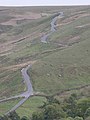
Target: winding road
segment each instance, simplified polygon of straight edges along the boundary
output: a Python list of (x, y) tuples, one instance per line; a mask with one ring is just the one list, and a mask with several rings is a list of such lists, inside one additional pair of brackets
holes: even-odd
[(11, 112), (14, 111), (24, 103), (29, 97), (33, 95), (33, 90), (32, 85), (30, 79), (30, 77), (27, 72), (28, 70), (31, 66), (32, 65), (29, 65), (25, 68), (24, 68), (21, 70), (22, 76), (24, 80), (27, 87), (27, 91), (19, 95), (12, 97), (1, 100), (0, 101), (1, 102), (6, 102), (6, 101), (18, 98), (23, 98), (19, 103), (14, 106), (11, 110), (4, 114), (7, 115)]
[[(2, 102), (10, 101), (9, 100), (20, 98), (24, 98), (20, 101), (19, 102), (19, 103), (15, 105), (12, 109), (8, 111), (5, 115), (7, 115), (11, 112), (14, 111), (22, 105), (29, 97), (34, 95), (32, 85), (30, 79), (30, 77), (27, 72), (28, 70), (31, 66), (32, 65), (29, 65), (25, 68), (24, 68), (21, 70), (22, 76), (24, 80), (27, 87), (27, 91), (19, 95), (13, 96), (9, 98), (7, 98), (0, 100), (0, 104)], [(41, 37), (41, 42), (46, 43), (47, 43), (47, 40), (50, 35), (54, 32), (56, 31), (56, 24), (57, 18), (58, 16), (63, 17), (63, 12), (59, 12), (61, 13), (57, 13), (56, 16), (55, 14), (51, 22), (51, 29), (50, 33), (46, 34)]]

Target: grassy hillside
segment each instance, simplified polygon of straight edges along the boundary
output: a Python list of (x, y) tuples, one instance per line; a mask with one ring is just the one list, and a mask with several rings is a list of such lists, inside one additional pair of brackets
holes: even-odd
[[(90, 75), (89, 77), (90, 69), (90, 46), (90, 39), (89, 41), (90, 35), (90, 19), (89, 21), (90, 16), (89, 11), (85, 11), (85, 13), (81, 13), (81, 14), (77, 12), (77, 13), (73, 15), (68, 18), (68, 17), (63, 20), (59, 21), (58, 28), (57, 26), (57, 31), (49, 37), (49, 40), (51, 44), (53, 44), (57, 45), (56, 49), (52, 49), (52, 51), (47, 53), (50, 55), (42, 57), (35, 65), (33, 65), (31, 72), (33, 84), (36, 91), (40, 91), (48, 93), (55, 93), (56, 91), (65, 89), (78, 87), (78, 86), (90, 84)], [(68, 20), (69, 18), (69, 22), (68, 24)]]
[[(71, 89), (73, 91), (69, 91), (69, 95), (72, 92), (76, 92), (80, 94), (82, 92), (84, 96), (89, 96), (90, 89), (89, 84), (90, 86), (90, 6), (72, 6), (66, 7), (23, 7), (19, 8), (7, 7), (0, 7), (0, 64), (0, 99), (11, 96), (19, 94), (27, 89), (23, 82), (20, 70), (28, 64), (33, 63), (32, 67), (29, 71), (31, 78), (34, 91), (44, 93), (48, 95), (51, 95), (59, 93), (62, 91)], [(58, 18), (57, 23), (57, 29), (54, 33), (49, 36), (47, 44), (41, 43), (41, 36), (44, 34), (49, 33), (50, 29), (50, 23), (54, 14), (60, 12), (64, 12), (64, 18)], [(33, 101), (33, 107), (31, 113), (36, 110), (38, 106), (42, 105), (45, 100), (44, 98), (39, 97), (37, 98), (33, 98), (29, 100), (21, 107), (17, 111), (21, 116), (23, 111), (29, 111), (31, 106), (32, 106), (31, 102)], [(0, 114), (3, 114), (15, 104), (17, 103), (13, 101), (9, 103), (11, 104), (5, 103), (5, 105), (0, 104)], [(83, 90), (81, 89), (84, 85)], [(29, 112), (26, 114), (29, 115)], [(24, 110), (22, 109), (24, 106)]]

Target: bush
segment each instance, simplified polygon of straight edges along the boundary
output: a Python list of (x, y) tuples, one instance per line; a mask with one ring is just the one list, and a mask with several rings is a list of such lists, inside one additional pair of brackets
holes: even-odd
[(73, 119), (75, 120), (83, 120), (83, 118), (82, 117), (78, 117), (78, 116)]
[(44, 120), (44, 118), (43, 111), (37, 111), (39, 112), (34, 112), (32, 115), (32, 120)]
[(84, 118), (88, 118), (86, 117), (90, 116), (90, 106), (86, 111), (84, 115)]
[[(86, 99), (82, 99), (78, 101), (77, 108), (77, 115), (83, 117), (84, 119), (85, 114), (89, 114), (84, 112), (86, 112), (86, 111), (90, 105), (90, 99), (88, 98), (84, 98)], [(87, 111), (88, 113), (89, 111), (90, 110)]]
[(77, 114), (77, 98), (76, 94), (72, 94), (67, 100), (65, 100), (63, 109), (65, 110), (69, 117), (73, 117), (74, 118)]
[(45, 118), (45, 120), (48, 119), (46, 120), (51, 120), (56, 119), (65, 118), (66, 116), (66, 114), (59, 105), (54, 103), (53, 105), (47, 105), (45, 108), (44, 114)]
[(14, 111), (13, 112), (12, 111), (8, 117), (12, 120), (20, 120), (20, 118), (18, 114)]
[(23, 120), (30, 120), (25, 116), (24, 116), (20, 119)]

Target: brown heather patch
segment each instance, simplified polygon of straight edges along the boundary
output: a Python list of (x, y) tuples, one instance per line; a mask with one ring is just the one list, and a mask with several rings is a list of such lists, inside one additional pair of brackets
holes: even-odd
[(5, 44), (0, 44), (0, 53), (3, 53), (8, 51), (12, 49), (13, 47), (14, 46), (7, 44), (9, 43), (3, 43)]
[(59, 42), (63, 45), (72, 45), (72, 44), (80, 42), (80, 36), (74, 36), (70, 35), (65, 37), (62, 39), (63, 40)]
[(41, 36), (41, 33), (40, 33), (36, 31), (28, 35), (24, 36), (13, 36), (13, 41), (12, 39), (11, 44), (19, 42), (24, 40), (28, 38), (30, 38), (30, 40), (34, 39)]
[[(41, 37), (41, 33), (40, 33), (36, 31), (30, 34), (25, 36), (14, 36), (10, 38), (10, 40), (4, 43), (2, 43), (0, 44), (0, 53), (1, 55), (0, 56), (3, 56), (5, 54), (6, 55), (7, 53), (4, 52), (8, 52), (12, 50), (14, 46), (13, 43), (16, 43), (25, 40), (25, 39), (30, 38), (30, 40), (37, 38), (37, 37)], [(9, 53), (8, 54), (9, 54)]]
[(90, 26), (90, 22), (89, 24), (85, 24), (80, 26), (76, 26), (75, 28), (84, 28)]
[(79, 14), (72, 16), (68, 18), (67, 18), (61, 22), (61, 19), (58, 19), (58, 21), (57, 24), (58, 22), (57, 26), (65, 25), (70, 23), (73, 22), (73, 21), (78, 19), (84, 17), (90, 16), (90, 14), (86, 13), (82, 14)]
[(22, 68), (23, 67), (27, 66), (27, 65), (31, 64), (31, 65), (35, 63), (37, 61), (30, 61), (16, 65), (12, 65), (7, 67), (3, 67), (2, 70), (9, 70), (7, 69), (15, 71)]
[(11, 14), (13, 18), (14, 17), (16, 17), (9, 20), (9, 21), (3, 22), (0, 24), (5, 25), (13, 25), (13, 26), (17, 25), (16, 21), (17, 23), (17, 20), (29, 19), (33, 20), (34, 19), (38, 19), (42, 17), (40, 13), (26, 12), (25, 14), (21, 15), (17, 14), (19, 15), (15, 15)]

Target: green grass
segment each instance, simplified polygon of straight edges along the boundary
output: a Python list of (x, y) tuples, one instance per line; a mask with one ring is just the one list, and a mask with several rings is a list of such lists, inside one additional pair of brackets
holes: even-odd
[[(27, 100), (23, 105), (19, 107), (16, 111), (19, 115), (20, 117), (27, 116), (30, 118), (31, 117), (33, 112), (34, 112), (40, 107), (41, 107), (46, 100), (45, 98), (36, 96), (37, 97), (32, 97)], [(16, 99), (18, 100), (9, 101), (4, 103), (0, 103), (0, 115), (3, 115), (7, 112), (18, 103), (21, 99)]]
[(39, 107), (43, 105), (43, 103), (47, 100), (45, 98), (41, 97), (33, 97), (29, 98), (19, 109), (18, 108), (16, 112), (22, 117), (22, 116), (26, 116), (31, 117), (32, 113), (36, 111)]
[[(25, 63), (29, 61), (37, 60), (37, 61), (32, 67), (29, 71), (29, 73), (31, 77), (32, 84), (35, 91), (46, 93), (50, 95), (69, 88), (74, 88), (88, 84), (90, 84), (90, 50), (90, 25), (81, 28), (77, 28), (77, 26), (85, 25), (86, 24), (90, 24), (90, 16), (82, 17), (79, 18), (75, 20), (71, 21), (71, 23), (66, 24), (62, 21), (66, 20), (72, 16), (73, 17), (79, 14), (78, 12), (83, 12), (82, 14), (86, 13), (90, 13), (90, 6), (82, 6), (80, 7), (39, 7), (8, 8), (13, 14), (23, 14), (30, 11), (41, 13), (45, 13), (50, 14), (50, 16), (46, 16), (32, 21), (25, 22), (16, 26), (14, 26), (11, 30), (9, 29), (3, 34), (0, 35), (0, 50), (3, 49), (1, 53), (0, 54), (0, 98), (8, 97), (10, 96), (19, 94), (26, 89), (25, 84), (22, 83), (22, 78), (20, 70), (21, 70), (22, 66), (16, 70), (13, 69), (15, 68), (11, 65), (18, 65), (22, 63)], [(40, 36), (44, 33), (48, 33), (50, 30), (50, 24), (52, 17), (53, 13), (61, 12), (59, 11), (64, 11), (65, 18), (61, 20), (61, 24), (64, 24), (62, 25), (57, 27), (57, 31), (49, 36), (49, 40), (48, 38), (49, 43), (48, 44), (44, 44), (40, 42)], [(37, 108), (38, 107), (43, 104), (44, 98), (38, 97), (33, 97), (35, 98), (31, 98), (20, 107), (17, 111), (22, 117), (24, 112), (26, 116), (30, 116)], [(2, 114), (13, 106), (17, 102), (13, 101), (11, 104), (8, 102), (4, 104), (1, 104), (0, 111), (2, 107), (1, 115)], [(11, 12), (6, 11), (4, 12), (6, 12), (4, 17), (0, 19), (8, 21), (12, 17), (8, 14)], [(18, 40), (23, 37), (24, 37), (29, 35), (33, 35), (31, 36), (21, 41), (15, 42), (17, 41), (14, 40)], [(58, 44), (67, 45), (67, 47), (62, 47)], [(80, 37), (79, 38), (74, 40), (72, 39), (76, 37)], [(16, 43), (8, 43), (10, 42), (14, 42)], [(6, 49), (8, 50), (4, 51), (4, 48)], [(12, 67), (11, 69), (7, 67)], [(34, 35), (31, 34), (35, 33)], [(6, 15), (7, 12), (7, 17)], [(7, 49), (10, 48), (9, 50)]]
[(0, 84), (0, 88), (1, 92), (0, 93), (0, 97), (6, 96), (7, 97), (14, 96), (12, 95), (20, 94), (23, 90), (24, 92), (25, 86), (25, 85), (22, 81), (22, 77), (20, 71), (21, 70), (14, 71), (10, 72), (12, 71), (6, 71), (8, 70), (5, 71), (1, 73), (0, 74), (0, 79), (1, 77), (0, 81), (1, 83)]
[[(86, 25), (84, 24), (89, 24), (90, 22), (89, 18), (90, 20), (90, 16), (88, 17), (83, 17), (73, 21), (73, 22), (70, 23), (59, 27), (57, 31), (58, 32), (56, 32), (49, 37), (49, 41), (54, 42), (59, 42), (65, 44), (66, 44), (70, 43), (69, 39), (75, 37), (79, 36), (81, 38), (80, 41), (83, 40), (85, 40), (87, 36), (88, 38), (89, 36), (90, 24), (89, 26), (87, 25), (86, 27), (80, 28), (76, 28), (77, 26)], [(88, 37), (87, 35), (88, 33)]]
[(0, 115), (3, 115), (7, 112), (19, 102), (19, 100), (15, 100), (13, 101), (6, 102), (4, 103), (0, 103)]
[[(70, 47), (64, 50), (60, 51), (54, 52), (50, 55), (41, 59), (41, 60), (34, 65), (33, 64), (31, 71), (30, 69), (31, 79), (33, 81), (33, 85), (36, 91), (39, 91), (49, 93), (49, 94), (57, 92), (59, 90), (76, 87), (79, 86), (87, 84), (90, 84), (90, 78), (89, 73), (90, 69), (90, 65), (89, 60), (90, 62), (90, 56), (89, 52), (90, 50), (89, 46), (90, 42), (89, 39), (85, 41)], [(59, 74), (63, 76), (61, 77), (59, 77)], [(63, 63), (63, 68), (61, 67), (62, 65)], [(88, 53), (87, 51), (88, 49)]]
[[(75, 27), (79, 25), (82, 25), (86, 23), (88, 24), (89, 23), (89, 19), (88, 17), (84, 17), (74, 21), (70, 24), (63, 26), (60, 27), (57, 32), (56, 32), (49, 37), (49, 39), (51, 43), (56, 42), (60, 42), (63, 44), (70, 44), (70, 41), (67, 40), (70, 39), (70, 36), (74, 37), (79, 36), (80, 36), (80, 38), (79, 43), (69, 47), (69, 46), (66, 48), (62, 50), (53, 51), (52, 53), (45, 57), (41, 58), (41, 60), (34, 65), (33, 66), (31, 71), (30, 71), (33, 83), (33, 85), (36, 91), (38, 91), (45, 92), (49, 94), (57, 92), (59, 90), (60, 90), (77, 87), (82, 85), (89, 84), (90, 84), (90, 78), (89, 74), (90, 68), (90, 53), (89, 55), (90, 47), (90, 39), (89, 41), (90, 36), (89, 31), (90, 31), (90, 27), (76, 29)], [(61, 68), (62, 64), (63, 64), (63, 68)], [(63, 77), (58, 77), (61, 75)], [(66, 38), (67, 36), (67, 39)]]
[[(20, 117), (27, 116), (30, 118), (33, 112), (35, 112), (39, 107), (43, 105), (43, 103), (47, 100), (45, 98), (41, 97), (32, 97), (28, 99), (23, 105), (19, 107), (16, 111), (19, 115)], [(0, 115), (5, 114), (7, 112), (13, 107), (21, 100), (19, 99), (17, 100), (11, 101), (3, 103), (1, 104), (0, 102)]]

